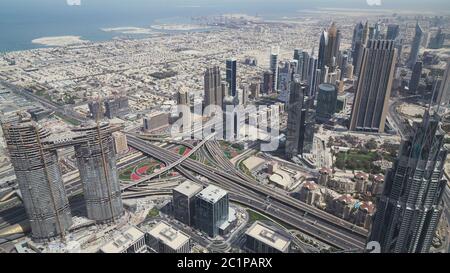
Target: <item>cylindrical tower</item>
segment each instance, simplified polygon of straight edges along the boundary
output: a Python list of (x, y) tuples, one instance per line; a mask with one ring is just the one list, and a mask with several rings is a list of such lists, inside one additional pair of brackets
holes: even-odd
[(58, 162), (56, 150), (49, 149), (45, 149), (44, 144), (50, 133), (45, 128), (40, 128), (26, 116), (18, 116), (6, 121), (2, 120), (2, 126), (12, 165), (13, 165), (19, 186), (26, 212), (30, 222), (33, 240), (40, 242), (50, 240), (58, 236), (63, 236), (72, 224), (72, 220), (68, 200), (66, 195)]
[(79, 144), (75, 145), (76, 156), (83, 186), (88, 218), (100, 222), (109, 222), (120, 217), (123, 213), (123, 206), (121, 196), (121, 191), (117, 173), (116, 160), (113, 144), (112, 131), (108, 123), (104, 123), (97, 125), (92, 123), (84, 125), (73, 130), (80, 135), (74, 138), (77, 140), (84, 140)]

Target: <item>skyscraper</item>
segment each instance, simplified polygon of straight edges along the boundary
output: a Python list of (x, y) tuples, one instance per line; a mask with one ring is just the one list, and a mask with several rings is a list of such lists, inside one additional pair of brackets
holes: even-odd
[(379, 40), (369, 40), (367, 47), (363, 48), (361, 65), (352, 111), (350, 126), (350, 130), (374, 132), (383, 132), (384, 130), (389, 98), (390, 96), (395, 67), (396, 53), (393, 41)]
[(439, 82), (438, 86), (439, 88), (435, 90), (434, 91), (435, 94), (433, 94), (433, 100), (438, 102), (439, 103), (441, 107), (448, 107), (450, 96), (450, 61), (447, 61), (447, 64), (446, 69), (442, 77), (437, 80)]
[(319, 69), (323, 70), (326, 63), (325, 54), (326, 56), (326, 50), (328, 46), (328, 35), (327, 31), (324, 30), (321, 34), (319, 46), (318, 61)]
[(288, 61), (284, 62), (284, 63), (280, 69), (279, 76), (280, 80), (279, 85), (280, 94), (279, 99), (282, 101), (287, 103), (289, 99), (290, 84), (292, 79), (292, 72), (291, 65)]
[(421, 44), (423, 35), (423, 31), (421, 27), (417, 21), (415, 29), (415, 35), (412, 42), (411, 47), (410, 55), (408, 60), (407, 65), (411, 68), (414, 66), (417, 61)]
[(290, 98), (289, 97), (288, 115), (287, 134), (285, 150), (287, 158), (291, 158), (297, 155), (302, 155), (311, 151), (314, 133), (315, 117), (312, 108), (314, 99), (311, 97), (307, 96), (307, 87), (302, 83), (298, 77), (295, 77), (291, 85)]
[(273, 77), (272, 86), (272, 92), (274, 92), (278, 90), (278, 52), (272, 52), (270, 58), (270, 69), (272, 73)]
[(76, 141), (75, 148), (75, 153), (82, 183), (88, 218), (100, 222), (110, 222), (120, 217), (124, 213), (119, 180), (117, 172), (116, 159), (112, 134), (115, 130), (107, 123), (102, 123), (98, 125), (91, 123), (72, 129), (79, 135), (73, 139)]
[(300, 49), (295, 49), (293, 59), (297, 61), (298, 65), (297, 67), (297, 71), (295, 71), (296, 74), (300, 74), (302, 70), (303, 64), (302, 54), (302, 50)]
[(177, 93), (177, 99), (176, 97), (177, 103), (177, 105), (182, 105), (190, 107), (190, 102), (189, 95), (188, 91), (184, 89), (180, 89)]
[(118, 116), (125, 115), (129, 113), (129, 102), (128, 97), (124, 96), (118, 96), (116, 97), (112, 97), (108, 99), (104, 102), (105, 110), (105, 116), (109, 118), (110, 119), (112, 119)]
[(40, 127), (32, 121), (27, 113), (21, 113), (14, 116), (2, 118), (2, 127), (11, 162), (14, 168), (23, 202), (30, 223), (33, 240), (40, 241), (46, 241), (65, 234), (72, 224), (70, 209), (62, 178), (62, 174), (59, 166), (56, 148), (52, 147), (54, 143), (50, 140), (50, 134), (48, 130)]
[(318, 88), (318, 95), (316, 113), (316, 118), (320, 121), (324, 121), (330, 119), (336, 111), (337, 101), (337, 91), (335, 86), (330, 84), (320, 84)]
[(445, 42), (445, 40), (446, 34), (442, 32), (442, 30), (443, 29), (439, 28), (434, 37), (431, 38), (428, 47), (431, 49), (437, 49), (442, 48)]
[(313, 97), (315, 97), (318, 84), (319, 84), (320, 78), (320, 69), (318, 69), (318, 60), (316, 56), (311, 56), (309, 59), (309, 68), (308, 77), (307, 81), (309, 90), (308, 92), (308, 96)]
[(362, 57), (363, 48), (367, 45), (369, 32), (369, 24), (367, 20), (366, 22), (363, 29), (361, 38), (358, 42), (357, 40), (356, 43), (355, 48), (352, 56), (353, 60), (354, 71), (356, 75), (359, 75), (360, 67), (361, 67)]
[(399, 35), (399, 25), (397, 24), (389, 24), (387, 30), (386, 36), (386, 40), (396, 40)]
[[(220, 68), (217, 66), (213, 66), (215, 67), (207, 68), (204, 74), (204, 103), (205, 107), (207, 107), (211, 105), (218, 105), (217, 103), (221, 101), (221, 79)], [(228, 76), (228, 60), (227, 62), (227, 78)], [(235, 65), (234, 68), (235, 70)]]
[(361, 44), (363, 37), (364, 26), (361, 21), (360, 23), (356, 24), (353, 31), (352, 46), (352, 52), (354, 52), (357, 46), (357, 43)]
[(413, 94), (417, 94), (422, 72), (422, 62), (416, 62), (416, 64), (414, 65), (411, 77), (409, 84), (409, 92)]
[(204, 189), (195, 196), (195, 216), (194, 220), (196, 228), (197, 228), (209, 235), (211, 237), (215, 237), (219, 232), (219, 228), (221, 224), (228, 220), (229, 212), (229, 201), (228, 192), (214, 185), (210, 185)]
[(226, 60), (226, 80), (229, 86), (229, 94), (234, 97), (235, 95), (236, 97), (236, 91), (237, 85), (236, 81), (237, 75), (237, 63), (236, 59), (233, 58), (231, 59)]
[(444, 172), (444, 166), (448, 151), (443, 147), (445, 134), (440, 127), (440, 117), (436, 112), (432, 113), (426, 110), (422, 123), (415, 127), (415, 132), (402, 141), (399, 155), (392, 168), (387, 172), (383, 194), (378, 200), (374, 223), (368, 240), (380, 242), (382, 252), (409, 253), (421, 253), (429, 251), (442, 210), (442, 198), (446, 185), (446, 181), (442, 179)]
[(304, 51), (302, 53), (302, 58), (303, 64), (301, 74), (300, 73), (301, 77), (300, 79), (303, 81), (307, 81), (309, 80), (309, 76), (310, 70), (311, 69), (309, 64), (310, 62), (310, 57), (308, 52)]
[(200, 192), (204, 188), (199, 184), (195, 183), (189, 180), (188, 180), (173, 189), (173, 201), (172, 201), (174, 217), (179, 221), (189, 226), (194, 226), (195, 201), (195, 195)]
[(340, 32), (337, 28), (335, 23), (333, 22), (330, 27), (328, 31), (328, 41), (327, 45), (325, 49), (325, 65), (329, 67), (333, 72), (336, 66), (336, 61), (338, 57), (339, 53), (340, 44), (341, 36)]
[(264, 72), (263, 77), (263, 84), (262, 93), (267, 95), (273, 92), (274, 80), (273, 72), (271, 70), (267, 70), (269, 71)]

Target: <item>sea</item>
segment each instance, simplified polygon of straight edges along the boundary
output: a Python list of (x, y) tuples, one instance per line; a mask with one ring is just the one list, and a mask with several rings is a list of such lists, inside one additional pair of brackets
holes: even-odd
[[(130, 27), (148, 28), (152, 25), (157, 24), (190, 23), (192, 17), (237, 13), (271, 19), (296, 16), (300, 10), (328, 7), (351, 8), (368, 8), (366, 0), (227, 0), (0, 0), (0, 53), (21, 50), (25, 50), (43, 47), (43, 45), (31, 43), (35, 39), (44, 37), (67, 36), (81, 36), (81, 39), (92, 41), (101, 41), (110, 40), (118, 35), (113, 32), (106, 32), (101, 29), (107, 28)], [(442, 2), (442, 0), (429, 0), (428, 2)], [(405, 0), (395, 0), (406, 4)], [(407, 0), (421, 2), (417, 0)]]

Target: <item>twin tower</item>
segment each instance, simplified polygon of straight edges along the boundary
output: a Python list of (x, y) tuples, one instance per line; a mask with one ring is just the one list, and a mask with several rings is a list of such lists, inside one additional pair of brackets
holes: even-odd
[(124, 213), (121, 195), (121, 191), (117, 173), (115, 153), (113, 145), (112, 132), (116, 131), (108, 123), (96, 124), (87, 124), (72, 130), (74, 135), (63, 140), (54, 138), (46, 128), (42, 128), (32, 121), (27, 113), (22, 113), (2, 120), (2, 128), (12, 164), (14, 168), (25, 208), (31, 227), (33, 240), (40, 242), (47, 241), (59, 236), (63, 237), (72, 225), (71, 211), (63, 183), (62, 174), (58, 162), (57, 149), (70, 146), (74, 147), (81, 179), (88, 218), (99, 223), (110, 222), (120, 217)]

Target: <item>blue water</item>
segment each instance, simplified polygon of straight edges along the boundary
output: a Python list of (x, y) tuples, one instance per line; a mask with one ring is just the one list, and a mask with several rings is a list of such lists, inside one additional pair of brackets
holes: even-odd
[[(364, 0), (342, 0), (338, 1), (324, 0), (177, 0), (81, 0), (81, 6), (68, 6), (66, 0), (0, 0), (0, 52), (31, 49), (41, 47), (30, 42), (34, 39), (42, 37), (70, 35), (75, 35), (91, 41), (109, 40), (118, 34), (101, 31), (101, 28), (123, 27), (127, 26), (140, 27), (146, 27), (159, 22), (189, 22), (191, 16), (203, 16), (227, 13), (245, 13), (251, 15), (257, 14), (264, 17), (294, 16), (299, 9), (309, 9), (317, 7), (336, 7), (369, 8)], [(449, 6), (447, 0), (429, 0), (426, 5), (434, 4), (438, 6), (443, 5)], [(403, 0), (396, 0), (397, 6), (408, 3), (410, 5), (411, 1)], [(420, 3), (422, 0), (412, 0)]]

